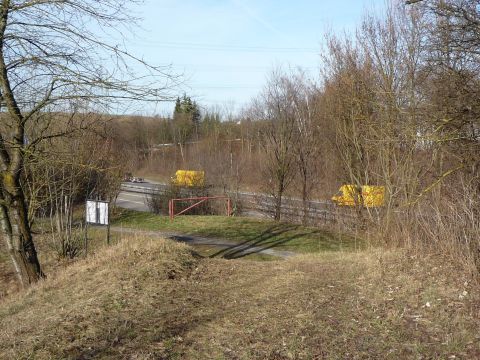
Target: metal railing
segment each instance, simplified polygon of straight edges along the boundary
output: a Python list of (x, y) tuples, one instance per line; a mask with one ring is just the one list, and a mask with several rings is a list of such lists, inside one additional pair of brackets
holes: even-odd
[[(206, 196), (202, 197), (194, 197), (180, 198), (170, 199), (168, 204), (169, 206), (169, 217), (172, 222), (176, 216), (183, 214), (209, 200), (218, 200), (222, 199), (227, 201), (227, 207), (226, 216), (231, 216), (232, 212), (231, 207), (231, 201), (230, 197), (226, 196)], [(186, 201), (196, 201), (192, 204), (179, 212), (175, 214), (175, 202), (183, 202)]]
[[(310, 200), (304, 204), (301, 199), (290, 197), (283, 197), (282, 212), (283, 217), (290, 220), (299, 221), (305, 218), (311, 223), (319, 222), (328, 223), (337, 222), (340, 218), (344, 220), (354, 220), (355, 214), (349, 209), (340, 209), (331, 202), (326, 201)], [(243, 212), (251, 216), (258, 216), (262, 215), (267, 216), (273, 213), (274, 196), (260, 193), (242, 192), (227, 192), (224, 198), (235, 199), (239, 202)], [(122, 191), (146, 194), (146, 196), (157, 194), (165, 194), (170, 187), (166, 184), (155, 184), (154, 187), (148, 186), (143, 186), (135, 184), (123, 183), (121, 187)], [(193, 200), (188, 191), (188, 190), (180, 191), (181, 196), (189, 197)], [(203, 197), (194, 197), (200, 201)], [(230, 215), (232, 210), (230, 202), (230, 204)], [(170, 202), (169, 204), (169, 215), (170, 213)]]

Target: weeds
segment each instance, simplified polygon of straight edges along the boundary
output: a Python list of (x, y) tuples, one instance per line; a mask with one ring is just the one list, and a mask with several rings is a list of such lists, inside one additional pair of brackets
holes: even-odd
[(100, 358), (231, 359), (272, 358), (280, 359), (345, 358), (477, 358), (480, 354), (478, 289), (467, 280), (469, 276), (440, 257), (416, 258), (402, 252), (327, 253), (320, 255), (307, 255), (284, 261), (257, 262), (194, 258), (186, 246), (163, 240), (132, 237), (112, 247), (106, 248), (90, 259), (80, 261), (64, 271), (29, 290), (27, 297), (23, 293), (4, 300), (0, 305), (0, 358)]

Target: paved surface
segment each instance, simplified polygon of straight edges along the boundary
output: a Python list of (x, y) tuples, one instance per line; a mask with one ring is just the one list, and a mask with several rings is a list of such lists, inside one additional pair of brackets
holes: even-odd
[(218, 252), (215, 255), (227, 258), (236, 258), (252, 254), (264, 254), (284, 258), (292, 257), (298, 254), (290, 251), (285, 251), (259, 246), (252, 246), (247, 243), (237, 243), (223, 239), (209, 238), (193, 235), (186, 235), (173, 232), (153, 231), (147, 231), (129, 228), (116, 227), (112, 227), (111, 231), (135, 234), (139, 234), (156, 237), (166, 238), (186, 243), (190, 245), (199, 245), (214, 246), (222, 250)]
[(149, 211), (148, 207), (146, 204), (146, 194), (130, 192), (121, 191), (118, 197), (116, 202), (116, 206), (132, 210), (141, 211), (145, 212)]
[[(137, 191), (143, 193), (147, 192), (147, 193), (160, 186), (165, 188), (169, 185), (165, 183), (156, 182), (145, 178), (145, 181), (140, 183), (128, 182), (122, 183), (127, 187), (132, 187), (137, 189), (133, 191)], [(270, 195), (259, 193), (243, 191), (239, 191), (237, 195), (248, 197), (263, 197), (269, 199), (273, 198)], [(320, 205), (331, 205), (331, 201), (311, 200), (308, 202), (313, 205), (315, 204)], [(284, 196), (284, 201), (288, 201), (301, 202), (301, 199), (299, 198)]]
[[(118, 206), (140, 211), (148, 211), (148, 207), (145, 204), (145, 200), (142, 195), (145, 197), (153, 191), (164, 191), (168, 185), (165, 184), (152, 182), (148, 179), (141, 183), (125, 182), (122, 185), (122, 192), (117, 203)], [(273, 207), (273, 197), (267, 194), (247, 192), (241, 191), (236, 194), (241, 202), (243, 211), (243, 215), (254, 217), (268, 217), (272, 215)], [(338, 209), (329, 201), (310, 200), (308, 203), (308, 212), (307, 217), (314, 223), (336, 223), (338, 214)], [(300, 222), (303, 218), (303, 203), (301, 199), (293, 197), (283, 197), (282, 211), (283, 215), (291, 220)], [(347, 210), (342, 212), (341, 217), (347, 219), (356, 216)], [(137, 194), (137, 196), (131, 196), (128, 194)]]
[[(146, 203), (147, 194), (139, 192), (121, 191), (118, 197), (116, 202), (116, 206), (123, 208), (144, 212), (149, 212), (150, 210)], [(252, 217), (261, 218), (266, 218), (269, 216), (259, 211), (253, 210), (243, 210), (243, 215)], [(150, 188), (144, 187), (148, 190)]]

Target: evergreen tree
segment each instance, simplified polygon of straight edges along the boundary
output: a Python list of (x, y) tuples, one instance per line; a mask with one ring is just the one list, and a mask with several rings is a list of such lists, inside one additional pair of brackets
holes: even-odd
[(200, 110), (196, 102), (193, 102), (192, 109), (192, 119), (193, 123), (197, 126), (200, 124), (201, 116)]
[(175, 105), (174, 114), (181, 112), (181, 104), (180, 99), (181, 98), (177, 97)]
[[(199, 107), (195, 101), (192, 101), (190, 97), (184, 94), (182, 98), (177, 98), (174, 111), (172, 124), (175, 141), (182, 145), (191, 139), (195, 133), (198, 141), (198, 134), (201, 116)], [(181, 147), (182, 153), (182, 159), (183, 157), (183, 150)]]
[(177, 120), (181, 114), (182, 119), (188, 118), (191, 121), (193, 125), (198, 126), (200, 122), (201, 116), (200, 110), (198, 104), (185, 94), (184, 94), (182, 98), (183, 99), (177, 98), (175, 105), (174, 114), (173, 118)]

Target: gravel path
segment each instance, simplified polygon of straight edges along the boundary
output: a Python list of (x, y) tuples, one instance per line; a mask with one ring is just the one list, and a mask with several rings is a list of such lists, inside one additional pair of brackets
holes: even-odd
[(155, 237), (167, 238), (192, 245), (199, 245), (214, 246), (222, 249), (222, 251), (217, 254), (227, 258), (233, 258), (245, 256), (251, 254), (264, 254), (284, 258), (295, 256), (297, 253), (289, 251), (278, 250), (271, 248), (259, 246), (251, 246), (248, 242), (242, 243), (238, 243), (222, 239), (182, 234), (174, 232), (141, 230), (132, 228), (111, 227), (111, 231), (132, 234), (140, 234)]

